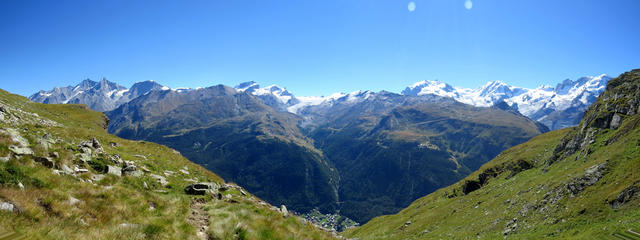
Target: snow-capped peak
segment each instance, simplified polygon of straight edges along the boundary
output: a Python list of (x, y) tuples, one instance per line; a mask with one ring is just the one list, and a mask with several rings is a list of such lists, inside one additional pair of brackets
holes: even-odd
[(606, 88), (606, 84), (611, 79), (606, 74), (596, 76), (583, 77), (574, 81), (569, 79), (563, 81), (555, 87), (544, 85), (534, 89), (530, 89), (511, 86), (501, 81), (492, 81), (476, 89), (453, 87), (445, 83), (438, 81), (420, 81), (407, 87), (401, 94), (412, 96), (416, 96), (430, 94), (434, 94), (440, 96), (453, 98), (461, 102), (472, 105), (487, 107), (503, 101), (512, 106), (516, 106), (521, 113), (536, 120), (543, 119), (538, 116), (541, 112), (562, 111), (574, 106), (577, 101), (587, 106)]
[(248, 81), (250, 82), (244, 82), (239, 84), (234, 87), (238, 92), (242, 92), (246, 91), (251, 92), (256, 89), (260, 87), (257, 83), (253, 81)]
[(404, 90), (401, 94), (412, 96), (431, 94), (442, 96), (455, 98), (458, 97), (457, 89), (450, 85), (446, 83), (435, 80), (424, 80), (415, 83)]

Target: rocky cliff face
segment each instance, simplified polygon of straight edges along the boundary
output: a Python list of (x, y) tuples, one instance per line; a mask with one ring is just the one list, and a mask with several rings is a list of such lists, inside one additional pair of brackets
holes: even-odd
[[(640, 112), (640, 70), (634, 70), (623, 74), (609, 82), (604, 93), (601, 94), (597, 101), (589, 107), (578, 127), (574, 130), (567, 134), (560, 144), (554, 151), (554, 155), (548, 160), (548, 164), (551, 164), (560, 158), (566, 157), (580, 151), (580, 154), (575, 158), (577, 159), (588, 154), (592, 151), (590, 145), (594, 142), (597, 135), (604, 130), (608, 129), (615, 130), (619, 128), (623, 122), (631, 116), (635, 115)], [(619, 134), (627, 134), (627, 129)], [(619, 136), (610, 141), (616, 141)]]

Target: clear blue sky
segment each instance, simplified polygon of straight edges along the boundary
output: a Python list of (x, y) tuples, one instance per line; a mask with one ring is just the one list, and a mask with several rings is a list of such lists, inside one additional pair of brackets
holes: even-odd
[(128, 87), (135, 82), (152, 79), (171, 87), (193, 87), (219, 84), (234, 85), (240, 82), (252, 80), (264, 85), (275, 84), (286, 87), (297, 95), (327, 95), (334, 92), (346, 92), (360, 89), (400, 91), (406, 86), (420, 80), (437, 79), (458, 86), (475, 88), (488, 81), (501, 80), (516, 86), (535, 87), (541, 84), (554, 84), (564, 79), (603, 73), (615, 75), (640, 66), (640, 0), (473, 0), (471, 9), (465, 8), (465, 0), (415, 0), (415, 11), (408, 11), (409, 1), (343, 0), (268, 1), (252, 0), (163, 1), (159, 0), (137, 1), (128, 0), (52, 1), (6, 0), (0, 2), (0, 88), (23, 95), (58, 86), (74, 85), (85, 78), (97, 79), (104, 77)]

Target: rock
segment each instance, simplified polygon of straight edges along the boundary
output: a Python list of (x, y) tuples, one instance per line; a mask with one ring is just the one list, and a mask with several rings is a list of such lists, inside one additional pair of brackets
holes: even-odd
[(136, 155), (132, 155), (135, 157), (141, 158), (145, 160), (147, 160), (147, 157), (143, 155), (138, 155), (140, 154)]
[(36, 140), (38, 144), (44, 148), (45, 150), (49, 149), (53, 147), (55, 143), (55, 141), (49, 133), (46, 133), (46, 134)]
[(13, 142), (19, 147), (27, 147), (29, 144), (28, 140), (22, 137), (19, 132), (18, 130), (12, 128), (9, 128), (5, 129), (0, 129), (0, 134), (9, 135), (9, 138), (10, 136), (12, 142)]
[(412, 222), (411, 221), (407, 221), (406, 223), (405, 221), (404, 227), (409, 227), (407, 226), (411, 225)]
[(136, 170), (135, 171), (131, 171), (123, 172), (123, 175), (128, 176), (136, 177), (140, 177), (144, 175), (144, 173), (142, 171)]
[(179, 172), (185, 175), (190, 175), (190, 173), (186, 170), (182, 169), (180, 170), (179, 171)]
[(93, 153), (92, 152), (91, 148), (87, 147), (82, 146), (84, 147), (80, 147), (79, 151), (82, 153), (89, 154), (89, 155)]
[(575, 178), (566, 184), (565, 188), (570, 192), (572, 196), (574, 196), (579, 193), (583, 191), (587, 187), (593, 185), (602, 177), (605, 170), (607, 166), (607, 162), (593, 166), (586, 170), (584, 175), (578, 178)]
[(137, 170), (135, 165), (129, 165), (122, 169), (122, 174), (126, 176), (130, 176), (139, 177), (143, 175), (143, 172), (138, 170)]
[(112, 147), (119, 147), (120, 145), (118, 143), (114, 142), (110, 142), (109, 145)]
[(78, 174), (80, 174), (85, 173), (90, 171), (88, 169), (80, 168), (76, 165), (74, 167), (74, 172)]
[(62, 164), (61, 167), (62, 172), (69, 175), (73, 175), (74, 174), (74, 170), (70, 168), (70, 167), (65, 164)]
[(8, 162), (10, 159), (10, 155), (4, 157), (0, 157), (0, 162)]
[(175, 174), (175, 172), (173, 171), (165, 170), (164, 173), (164, 175), (168, 177), (169, 176), (171, 176)]
[[(285, 205), (281, 205), (280, 210), (285, 218), (286, 217), (290, 214), (289, 213), (287, 207)], [(227, 195), (229, 195), (228, 193)]]
[(60, 159), (59, 153), (57, 152), (53, 152), (49, 154), (50, 157), (58, 159), (59, 157)]
[(73, 197), (74, 196), (69, 196), (69, 198), (67, 202), (70, 205), (75, 205), (81, 202), (82, 201), (78, 199)]
[(123, 164), (125, 165), (122, 169), (123, 174), (125, 172), (132, 172), (137, 170), (136, 166), (134, 165)]
[(166, 187), (168, 184), (168, 182), (165, 177), (159, 175), (153, 174), (149, 174), (149, 176), (155, 179), (161, 186)]
[(217, 194), (217, 185), (214, 183), (202, 182), (204, 183), (197, 183), (189, 185), (185, 188), (185, 193), (191, 195), (204, 195), (207, 193)]
[(105, 175), (101, 174), (95, 174), (91, 175), (91, 181), (92, 179), (95, 183), (96, 182), (100, 181), (105, 178)]
[(149, 189), (149, 187), (147, 183), (145, 182), (143, 182), (143, 186), (145, 189)]
[(48, 168), (53, 168), (55, 163), (50, 158), (46, 157), (34, 157), (34, 161), (35, 161), (39, 163)]
[(608, 202), (611, 208), (618, 208), (622, 206), (633, 199), (636, 198), (640, 197), (640, 181), (638, 181), (621, 191), (615, 199), (611, 200)]
[(617, 129), (620, 125), (622, 121), (622, 120), (621, 116), (616, 113), (617, 114), (614, 114), (609, 125), (610, 125), (610, 129)]
[(115, 166), (111, 165), (107, 165), (106, 173), (109, 174), (117, 176), (122, 176), (122, 168)]
[(125, 162), (120, 158), (122, 157), (118, 154), (114, 154), (110, 156), (109, 155), (109, 159), (115, 164), (119, 164), (121, 165)]
[(85, 148), (90, 148), (96, 150), (96, 152), (104, 152), (104, 150), (102, 146), (99, 142), (94, 136), (93, 138), (87, 141), (82, 142), (78, 145), (80, 148), (87, 147)]
[(133, 166), (134, 168), (136, 167), (134, 162), (132, 161), (122, 161), (122, 166), (126, 168), (126, 167)]
[(18, 155), (33, 155), (34, 153), (32, 149), (27, 147), (10, 146), (9, 149), (11, 151), (15, 154)]
[(149, 173), (147, 172), (151, 172), (152, 171), (147, 168), (148, 167), (143, 166), (139, 166), (139, 168), (143, 171)]
[(18, 182), (18, 187), (22, 190), (24, 191), (25, 190), (25, 186), (20, 182)]
[(17, 207), (13, 204), (9, 202), (1, 201), (0, 202), (0, 210), (4, 211), (13, 212), (17, 211)]
[(465, 195), (470, 193), (481, 188), (481, 184), (479, 181), (473, 180), (467, 180), (463, 183), (462, 187), (462, 191)]
[(75, 155), (77, 160), (84, 163), (88, 162), (92, 160), (91, 154), (90, 152), (88, 153), (84, 152)]

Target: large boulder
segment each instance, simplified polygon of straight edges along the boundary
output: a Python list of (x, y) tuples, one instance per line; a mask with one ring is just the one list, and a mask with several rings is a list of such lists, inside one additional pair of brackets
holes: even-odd
[(21, 211), (20, 210), (16, 205), (11, 202), (7, 201), (0, 201), (0, 211), (17, 212)]
[(185, 188), (185, 193), (191, 195), (204, 195), (208, 193), (216, 194), (218, 189), (217, 184), (204, 182), (205, 183), (197, 183), (189, 185)]
[(19, 155), (33, 155), (34, 153), (32, 149), (27, 147), (11, 146), (9, 148), (10, 152), (11, 150), (14, 154)]
[(107, 165), (106, 169), (106, 173), (109, 174), (117, 176), (122, 176), (122, 169), (119, 167), (111, 165)]
[(54, 161), (47, 157), (34, 157), (34, 161), (35, 161), (39, 163), (48, 168), (53, 168), (55, 163), (54, 162)]

